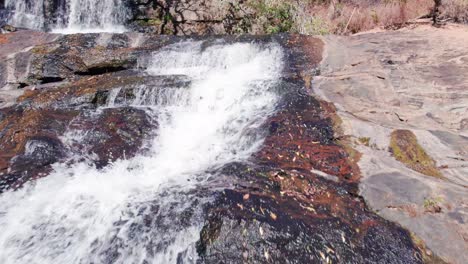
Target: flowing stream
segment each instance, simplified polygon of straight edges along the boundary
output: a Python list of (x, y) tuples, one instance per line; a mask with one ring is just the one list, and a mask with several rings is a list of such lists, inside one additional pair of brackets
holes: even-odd
[[(199, 239), (203, 221), (201, 204), (209, 202), (209, 196), (197, 195), (198, 191), (208, 187), (210, 181), (217, 178), (216, 170), (231, 162), (246, 161), (262, 145), (263, 137), (259, 128), (274, 111), (279, 98), (276, 88), (283, 65), (282, 49), (276, 44), (260, 45), (247, 43), (225, 44), (213, 44), (206, 48), (203, 42), (190, 41), (171, 45), (152, 55), (147, 72), (152, 75), (182, 77), (190, 79), (189, 87), (139, 87), (134, 100), (119, 104), (114, 101), (117, 90), (109, 98), (107, 107), (120, 107), (124, 104), (143, 109), (159, 123), (154, 139), (149, 139), (150, 151), (127, 160), (119, 160), (100, 170), (85, 162), (72, 165), (55, 164), (50, 175), (27, 184), (21, 190), (4, 192), (0, 197), (0, 264), (82, 263), (194, 263), (197, 258), (195, 243)], [(79, 135), (87, 131), (69, 131), (63, 138), (64, 143), (79, 140)]]
[(124, 0), (28, 0), (6, 0), (5, 7), (14, 12), (9, 22), (15, 26), (43, 30), (50, 30), (56, 33), (81, 33), (104, 32), (124, 32), (125, 30), (123, 23), (128, 19), (129, 13)]

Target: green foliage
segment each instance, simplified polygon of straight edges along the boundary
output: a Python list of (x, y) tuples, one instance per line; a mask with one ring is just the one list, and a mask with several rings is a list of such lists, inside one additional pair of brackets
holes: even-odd
[(141, 26), (160, 26), (163, 22), (159, 19), (156, 18), (156, 19), (137, 20), (137, 23)]
[(284, 2), (268, 4), (263, 1), (254, 0), (250, 3), (251, 7), (256, 11), (256, 17), (263, 21), (263, 28), (266, 33), (271, 34), (285, 32), (291, 32), (294, 24), (293, 18), (294, 8), (290, 3), (286, 3)]
[(370, 138), (368, 137), (361, 137), (358, 139), (360, 143), (366, 146), (367, 146), (371, 145), (369, 144), (370, 142)]
[(440, 202), (441, 203), (444, 201), (442, 197), (436, 197), (434, 198), (426, 198), (424, 201), (424, 208), (427, 210), (429, 210), (435, 207), (436, 207), (440, 206)]
[(163, 20), (166, 21), (173, 21), (173, 17), (171, 13), (167, 13), (165, 14), (164, 15)]

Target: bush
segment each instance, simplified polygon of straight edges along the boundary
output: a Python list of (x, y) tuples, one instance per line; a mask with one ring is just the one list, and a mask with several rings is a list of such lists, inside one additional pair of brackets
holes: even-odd
[(468, 23), (468, 0), (443, 0), (441, 9), (441, 13), (440, 17), (443, 19), (448, 19), (458, 23)]
[(261, 22), (264, 32), (268, 34), (278, 33), (285, 32), (289, 32), (293, 31), (293, 27), (294, 23), (293, 19), (294, 7), (293, 5), (287, 2), (281, 1), (265, 1), (257, 0), (250, 3), (250, 4), (255, 13), (255, 19)]
[[(384, 28), (398, 28), (404, 26), (410, 20), (428, 14), (433, 6), (433, 0), (344, 0), (340, 1), (336, 0), (298, 0), (294, 1), (289, 1), (295, 6), (290, 10), (294, 11), (293, 15), (294, 21), (292, 28), (296, 31), (305, 34), (329, 34), (327, 33), (342, 34), (355, 33), (372, 29), (377, 27)], [(468, 0), (457, 0), (460, 1), (468, 1)]]
[[(376, 28), (391, 29), (397, 29), (406, 25), (409, 21), (429, 14), (434, 6), (434, 0), (293, 0), (248, 0), (244, 2), (239, 1), (236, 5), (247, 14), (239, 19), (235, 20), (238, 25), (236, 32), (243, 33), (266, 34), (288, 32), (313, 35), (336, 34), (351, 34)], [(468, 22), (468, 0), (444, 0), (442, 16), (449, 17), (458, 22)]]

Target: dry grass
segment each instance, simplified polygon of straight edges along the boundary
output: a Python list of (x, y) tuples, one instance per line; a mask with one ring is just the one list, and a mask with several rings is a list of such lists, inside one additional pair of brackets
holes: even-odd
[[(299, 3), (300, 8), (296, 8), (295, 20), (298, 32), (306, 34), (325, 34), (329, 33), (340, 34), (344, 34), (355, 33), (376, 28), (398, 28), (404, 25), (409, 20), (428, 14), (433, 6), (433, 0), (355, 0), (341, 1), (341, 3), (337, 0), (323, 1), (321, 4), (316, 1), (306, 0), (300, 0)], [(466, 0), (457, 0), (461, 2)]]
[(443, 3), (441, 9), (441, 18), (444, 19), (448, 19), (458, 23), (468, 23), (468, 0), (443, 0)]
[[(405, 26), (411, 20), (431, 14), (435, 4), (434, 0), (249, 0), (243, 4), (239, 4), (239, 10), (247, 10), (247, 25), (253, 26), (254, 30), (249, 31), (259, 34), (285, 32), (294, 32), (312, 35), (335, 34), (352, 34), (377, 28), (384, 29), (397, 29)], [(440, 9), (442, 19), (450, 19), (456, 22), (468, 22), (468, 0), (442, 0), (443, 5)]]

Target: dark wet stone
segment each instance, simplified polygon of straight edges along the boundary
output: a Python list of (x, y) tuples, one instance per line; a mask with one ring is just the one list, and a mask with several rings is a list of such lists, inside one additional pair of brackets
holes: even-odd
[(27, 140), (25, 147), (25, 152), (12, 158), (7, 165), (3, 168), (0, 167), (0, 173), (2, 170), (4, 175), (0, 175), (0, 193), (7, 189), (13, 188), (15, 189), (20, 188), (22, 184), (37, 177), (43, 176), (50, 172), (50, 165), (62, 160), (66, 157), (66, 150), (62, 143), (56, 137), (42, 136), (35, 136)]
[[(293, 48), (285, 49), (288, 57), (285, 73), (287, 77), (278, 89), (283, 95), (276, 114), (268, 119), (263, 129), (268, 132), (262, 148), (247, 164), (231, 164), (223, 168), (220, 173), (238, 184), (234, 187), (226, 187), (206, 209), (207, 216), (197, 248), (200, 257), (199, 263), (321, 263), (422, 263), (421, 250), (413, 242), (408, 231), (378, 216), (369, 210), (358, 192), (359, 170), (348, 149), (335, 135), (336, 114), (334, 107), (309, 95), (309, 82), (314, 72), (309, 70), (303, 65), (314, 66), (322, 57), (309, 48), (321, 46), (310, 40), (292, 37), (288, 41), (280, 40)], [(318, 176), (314, 171), (324, 173), (330, 177)]]
[(12, 159), (11, 164), (12, 162), (11, 169), (16, 170), (28, 170), (28, 168), (31, 168), (50, 165), (62, 159), (65, 155), (65, 150), (63, 144), (56, 138), (42, 136), (30, 138), (26, 143), (25, 148), (25, 153), (16, 157)]
[[(206, 220), (197, 249), (201, 258), (198, 263), (239, 263), (243, 262), (262, 263), (268, 262), (277, 263), (422, 263), (421, 251), (412, 241), (409, 233), (399, 226), (387, 221), (368, 210), (362, 199), (357, 193), (357, 183), (359, 179), (359, 172), (348, 152), (334, 136), (334, 108), (308, 95), (304, 91), (294, 89), (285, 93), (278, 106), (278, 112), (268, 119), (264, 127), (269, 132), (260, 151), (251, 159), (249, 164), (229, 164), (219, 172), (237, 183), (235, 188), (227, 188), (218, 193), (217, 199), (206, 208)], [(314, 174), (315, 169), (332, 176), (334, 180)], [(297, 83), (291, 87), (298, 87)]]
[(207, 222), (201, 233), (201, 239), (197, 245), (198, 254), (202, 257), (197, 263), (241, 263), (246, 261), (253, 263), (318, 263), (330, 261), (336, 263), (422, 263), (418, 251), (413, 244), (406, 231), (371, 214), (357, 216), (362, 223), (358, 232), (346, 223), (338, 218), (324, 219), (315, 217), (309, 214), (303, 215), (304, 209), (294, 205), (293, 201), (280, 201), (263, 196), (250, 195), (248, 202), (243, 199), (244, 194), (226, 190), (220, 199), (221, 203), (209, 211)]
[(92, 161), (99, 169), (118, 159), (125, 159), (134, 156), (142, 147), (144, 139), (149, 139), (152, 130), (157, 128), (157, 124), (149, 118), (144, 110), (127, 107), (123, 108), (109, 108), (100, 110), (96, 113), (85, 113), (77, 118), (70, 124), (69, 129), (75, 129), (84, 133), (83, 137), (76, 141), (71, 145), (71, 151), (84, 157), (96, 156)]
[(58, 137), (64, 132), (69, 121), (73, 118), (76, 113), (71, 111), (58, 111), (49, 109), (35, 110), (19, 108), (12, 108), (0, 109), (0, 111), (6, 116), (0, 123), (0, 147), (3, 151), (0, 155), (0, 174), (0, 179), (8, 178), (8, 188), (12, 187), (17, 188), (27, 181), (46, 174), (50, 169), (50, 165), (65, 158), (65, 152), (64, 147)]
[(105, 90), (103, 91), (97, 91), (91, 103), (94, 105), (98, 106), (102, 106), (106, 104), (108, 100), (109, 92), (110, 91)]

